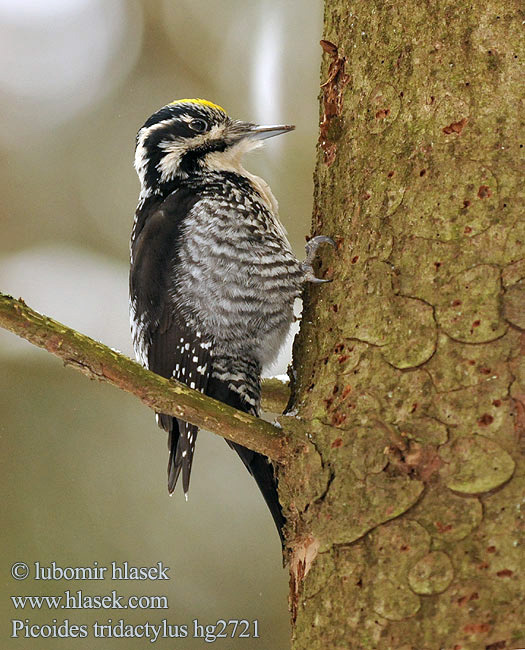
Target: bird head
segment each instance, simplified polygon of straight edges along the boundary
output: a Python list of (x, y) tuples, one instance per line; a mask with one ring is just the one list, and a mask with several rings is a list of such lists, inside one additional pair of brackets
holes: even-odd
[(264, 139), (293, 130), (294, 126), (284, 125), (265, 126), (231, 119), (222, 107), (202, 99), (181, 99), (168, 104), (152, 115), (138, 132), (136, 141), (135, 164), (143, 189), (150, 193), (160, 192), (160, 188), (178, 178), (182, 179), (195, 174), (212, 171), (227, 171), (242, 172), (241, 160), (245, 153), (261, 145)]

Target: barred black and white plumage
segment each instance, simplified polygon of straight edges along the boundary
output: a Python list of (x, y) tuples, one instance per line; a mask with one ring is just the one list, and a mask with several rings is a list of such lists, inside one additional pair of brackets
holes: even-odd
[[(250, 123), (231, 120), (221, 108), (204, 100), (181, 100), (163, 107), (146, 122), (137, 135), (135, 165), (141, 181), (141, 191), (131, 239), (130, 304), (132, 333), (136, 355), (143, 365), (163, 376), (172, 377), (208, 395), (255, 415), (259, 413), (261, 369), (275, 359), (292, 321), (294, 299), (299, 296), (305, 280), (315, 281), (310, 264), (297, 262), (277, 215), (277, 204), (267, 184), (241, 167), (242, 154), (260, 145), (262, 139), (286, 132), (294, 127), (260, 127)], [(169, 433), (168, 490), (172, 493), (181, 472), (183, 489), (187, 494), (198, 428), (168, 415), (158, 414), (158, 424)], [(230, 442), (258, 483), (281, 536), (284, 521), (277, 494), (273, 466), (264, 456)]]

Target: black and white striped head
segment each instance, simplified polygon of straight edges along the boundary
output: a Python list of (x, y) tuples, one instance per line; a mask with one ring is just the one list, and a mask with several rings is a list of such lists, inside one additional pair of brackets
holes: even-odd
[(152, 115), (138, 132), (137, 136), (135, 158), (135, 167), (141, 181), (143, 193), (150, 194), (160, 192), (162, 187), (176, 179), (207, 171), (242, 171), (241, 160), (244, 153), (259, 146), (262, 140), (292, 130), (294, 126), (261, 126), (251, 123), (231, 119), (221, 107), (206, 100), (198, 99), (183, 99), (168, 104)]

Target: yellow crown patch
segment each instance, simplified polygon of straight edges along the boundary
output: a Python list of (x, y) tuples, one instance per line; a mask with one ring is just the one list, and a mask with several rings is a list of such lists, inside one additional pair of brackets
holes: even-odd
[(209, 101), (204, 99), (196, 98), (191, 99), (185, 99), (175, 100), (169, 103), (172, 105), (182, 103), (191, 103), (206, 106), (226, 113), (225, 109), (220, 106)]

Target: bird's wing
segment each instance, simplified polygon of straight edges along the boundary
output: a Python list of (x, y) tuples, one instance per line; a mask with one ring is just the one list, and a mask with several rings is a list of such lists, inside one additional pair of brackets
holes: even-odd
[[(181, 227), (185, 217), (195, 202), (195, 197), (188, 198), (183, 192), (180, 196), (175, 193), (164, 202), (155, 206), (146, 214), (139, 214), (132, 244), (132, 269), (130, 275), (130, 293), (134, 344), (137, 354), (147, 368), (167, 378), (174, 378), (201, 392), (205, 392), (209, 373), (211, 344), (191, 325), (181, 312), (173, 295), (173, 282), (172, 269), (176, 267)], [(179, 475), (182, 469), (183, 490), (187, 494), (198, 427), (164, 414), (158, 414), (157, 422), (169, 433), (168, 491), (173, 492)]]
[[(171, 302), (165, 305), (159, 324), (152, 334), (149, 356), (149, 365), (150, 369), (166, 377), (172, 377), (194, 389), (205, 392), (208, 380), (210, 363), (210, 345), (201, 338), (200, 332), (188, 326)], [(191, 468), (198, 428), (182, 420), (161, 414), (158, 417), (159, 425), (169, 433), (168, 445), (170, 452), (168, 467), (168, 489), (171, 494), (174, 489), (179, 475), (182, 469), (183, 492), (188, 493)]]

